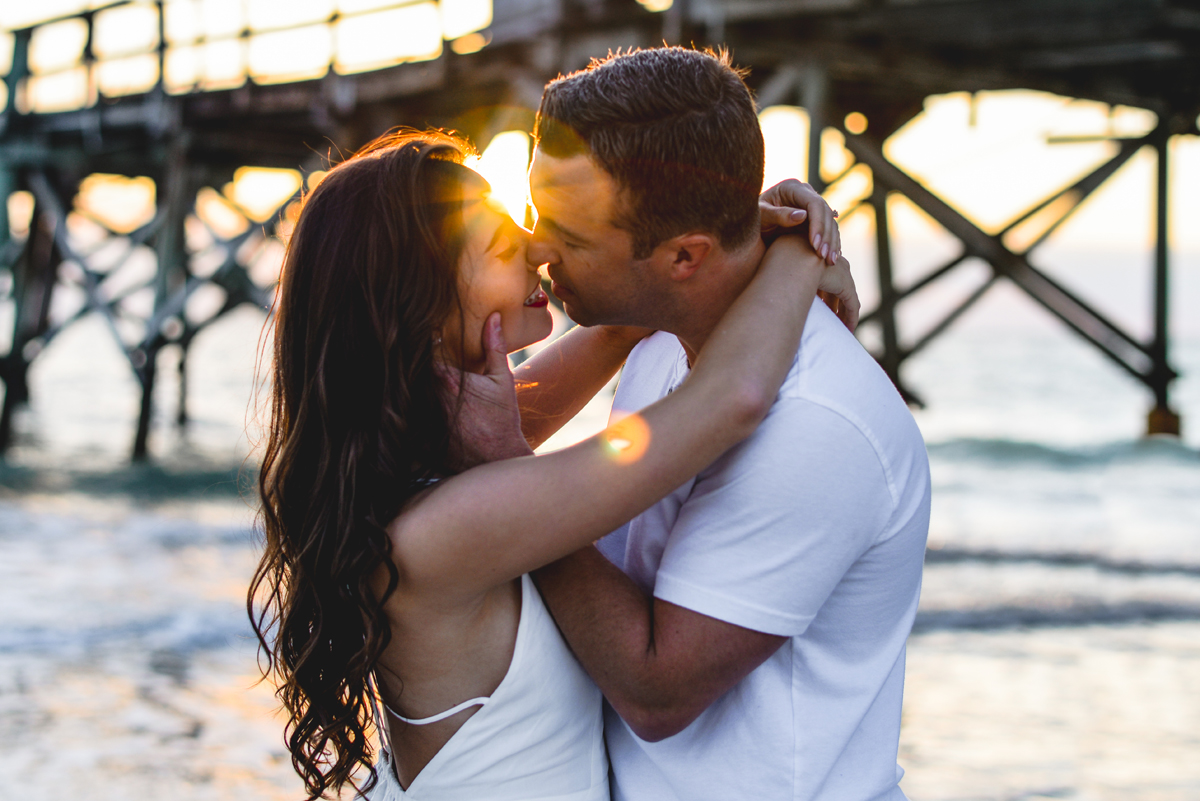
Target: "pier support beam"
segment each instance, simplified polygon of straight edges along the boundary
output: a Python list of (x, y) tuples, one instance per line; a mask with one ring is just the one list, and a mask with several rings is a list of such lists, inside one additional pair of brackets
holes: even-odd
[(871, 204), (874, 210), (876, 239), (877, 269), (880, 297), (878, 315), (882, 332), (883, 350), (881, 365), (895, 384), (899, 385), (899, 375), (900, 357), (895, 318), (896, 289), (893, 280), (891, 259), (887, 204), (887, 192), (885, 188), (877, 184), (872, 195)]
[[(1176, 374), (1167, 361), (1167, 243), (1166, 158), (1159, 158), (1159, 239), (1156, 264), (1156, 332), (1153, 342), (1143, 343), (1029, 261), (1030, 252), (1064, 222), (1083, 201), (1146, 145), (1166, 148), (1166, 133), (1162, 129), (1142, 138), (1121, 140), (1118, 153), (1091, 173), (1040, 202), (997, 233), (986, 232), (886, 159), (880, 143), (846, 132), (846, 146), (858, 162), (871, 168), (874, 188), (867, 201), (876, 208), (880, 254), (881, 306), (863, 315), (860, 322), (876, 321), (884, 327), (884, 352), (876, 356), (894, 380), (897, 366), (941, 333), (1000, 278), (1007, 279), (1150, 390), (1157, 400), (1148, 425), (1151, 433), (1178, 434), (1178, 417), (1167, 405), (1167, 389)], [(888, 191), (904, 195), (962, 243), (963, 253), (909, 286), (897, 291), (891, 284), (890, 253), (885, 235), (887, 217), (878, 213), (882, 197)], [(943, 276), (968, 258), (976, 258), (991, 266), (992, 277), (909, 348), (901, 349), (896, 345), (894, 307), (900, 301)], [(1048, 218), (1039, 220), (1038, 215), (1045, 210)], [(1017, 230), (1029, 223), (1032, 229)]]
[(155, 313), (148, 322), (143, 341), (131, 354), (132, 364), (143, 390), (132, 455), (134, 461), (146, 460), (148, 452), (148, 439), (153, 413), (153, 394), (156, 376), (156, 360), (165, 340), (161, 327), (165, 321), (161, 319), (163, 311), (170, 301), (173, 293), (185, 284), (187, 279), (187, 261), (185, 219), (191, 208), (193, 196), (186, 151), (187, 143), (181, 136), (171, 143), (156, 190), (163, 218), (155, 239), (155, 251), (158, 264), (154, 282), (155, 296)]
[(881, 329), (883, 349), (879, 359), (880, 364), (906, 402), (920, 407), (924, 404), (903, 385), (900, 375), (900, 367), (905, 357), (899, 342), (895, 317), (895, 309), (899, 298), (893, 277), (887, 204), (887, 188), (876, 182), (870, 201), (875, 218), (877, 269), (880, 297), (877, 318)]
[(35, 205), (25, 246), (13, 267), (13, 293), (15, 312), (11, 349), (0, 365), (0, 373), (5, 383), (5, 397), (0, 413), (0, 453), (11, 444), (12, 420), (17, 407), (27, 402), (29, 397), (27, 378), (29, 365), (40, 351), (43, 344), (40, 339), (49, 327), (49, 313), (52, 294), (57, 278), (57, 268), (60, 260), (55, 241), (57, 220), (40, 203)]
[(828, 75), (822, 64), (811, 64), (804, 71), (800, 89), (800, 102), (807, 112), (809, 119), (807, 182), (819, 192), (824, 192), (827, 187), (820, 174), (822, 137), (826, 122)]
[(181, 428), (185, 427), (189, 420), (189, 416), (187, 403), (188, 385), (187, 359), (190, 340), (185, 338), (179, 344), (178, 380), (179, 386), (179, 394), (176, 418), (176, 425)]
[(1153, 142), (1157, 155), (1156, 215), (1156, 233), (1154, 271), (1154, 335), (1149, 350), (1152, 361), (1150, 381), (1155, 397), (1155, 404), (1148, 414), (1147, 435), (1164, 434), (1178, 436), (1180, 432), (1181, 417), (1170, 408), (1168, 396), (1169, 385), (1174, 376), (1168, 364), (1169, 318), (1169, 134), (1164, 127), (1155, 133)]

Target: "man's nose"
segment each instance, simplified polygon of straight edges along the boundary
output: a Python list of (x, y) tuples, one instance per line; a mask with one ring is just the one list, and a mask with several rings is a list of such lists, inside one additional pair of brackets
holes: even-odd
[(557, 263), (558, 259), (555, 250), (546, 243), (543, 238), (539, 236), (536, 226), (535, 227), (526, 250), (526, 261), (535, 268), (548, 263)]

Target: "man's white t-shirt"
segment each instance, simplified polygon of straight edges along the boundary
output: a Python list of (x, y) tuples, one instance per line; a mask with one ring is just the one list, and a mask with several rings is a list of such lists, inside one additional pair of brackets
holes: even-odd
[[(856, 801), (903, 799), (897, 756), (906, 643), (916, 612), (929, 518), (930, 483), (925, 445), (909, 411), (884, 373), (821, 301), (813, 303), (796, 360), (770, 412), (754, 435), (599, 545), (644, 590), (661, 599), (745, 628), (791, 638), (775, 653), (679, 734), (656, 743), (643, 742), (607, 707), (606, 736), (613, 773), (614, 801), (696, 801), (738, 798), (760, 801)], [(675, 337), (661, 332), (642, 341), (629, 357), (614, 402), (614, 417), (637, 410), (665, 396), (687, 377), (686, 355)]]

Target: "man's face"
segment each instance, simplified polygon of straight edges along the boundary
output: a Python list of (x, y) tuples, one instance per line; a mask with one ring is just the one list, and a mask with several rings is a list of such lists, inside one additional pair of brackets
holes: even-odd
[(538, 216), (526, 255), (531, 264), (547, 264), (554, 294), (561, 300), (568, 315), (580, 325), (612, 324), (654, 326), (655, 308), (654, 274), (648, 262), (633, 260), (632, 235), (613, 224), (621, 199), (614, 179), (584, 154), (561, 159), (550, 156), (537, 149), (530, 168), (531, 197)]

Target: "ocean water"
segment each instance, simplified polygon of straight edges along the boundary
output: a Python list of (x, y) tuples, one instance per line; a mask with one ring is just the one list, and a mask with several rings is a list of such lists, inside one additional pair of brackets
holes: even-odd
[[(1192, 311), (1200, 297), (1200, 259), (1177, 267), (1175, 364), (1183, 374), (1173, 397), (1185, 425), (1183, 440), (1141, 438), (1149, 394), (1011, 292), (999, 291), (907, 366), (906, 378), (929, 403), (915, 414), (928, 442), (934, 486), (930, 547), (920, 612), (910, 646), (900, 762), (907, 771), (902, 787), (916, 801), (983, 799), (1200, 799), (1200, 386), (1200, 326)], [(244, 589), (257, 555), (251, 482), (256, 425), (253, 375), (263, 315), (243, 308), (197, 338), (189, 365), (191, 424), (181, 431), (171, 422), (178, 394), (171, 351), (162, 356), (150, 466), (127, 464), (138, 400), (135, 383), (99, 320), (85, 319), (53, 343), (31, 371), (33, 404), (17, 420), (19, 438), (0, 473), (0, 797), (23, 799), (259, 799), (300, 797), (270, 687), (257, 683), (255, 646), (244, 612)], [(1057, 270), (1140, 333), (1146, 329), (1144, 292), (1111, 255), (1059, 254)], [(604, 425), (610, 393), (604, 392), (549, 447), (579, 439)], [(905, 313), (914, 324), (931, 316), (937, 297)], [(864, 257), (859, 280), (869, 302), (870, 264)]]

